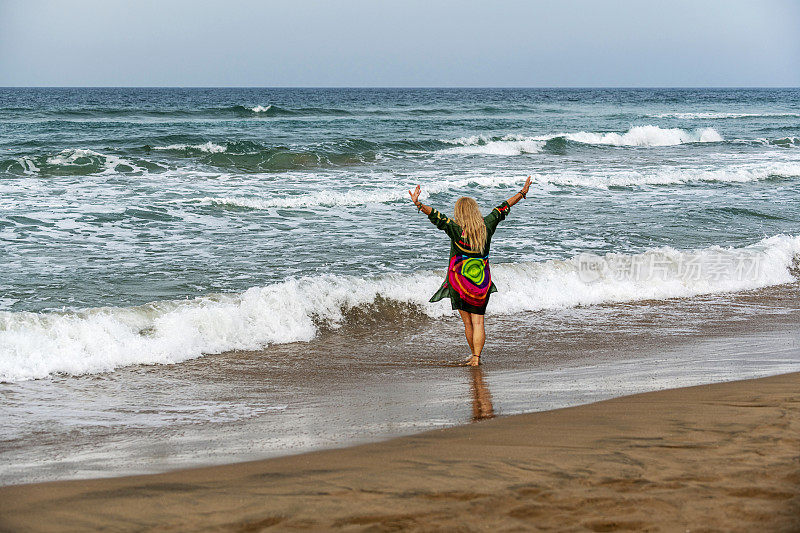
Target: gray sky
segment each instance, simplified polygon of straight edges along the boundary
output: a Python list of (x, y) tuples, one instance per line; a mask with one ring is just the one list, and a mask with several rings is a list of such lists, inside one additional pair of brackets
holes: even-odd
[(446, 0), (339, 1), (161, 0), (0, 0), (0, 86), (546, 86), (800, 86), (800, 0), (587, 1)]

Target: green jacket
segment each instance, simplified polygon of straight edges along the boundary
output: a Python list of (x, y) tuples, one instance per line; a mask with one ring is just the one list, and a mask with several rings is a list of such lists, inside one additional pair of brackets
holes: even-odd
[[(439, 229), (445, 231), (451, 240), (450, 259), (456, 255), (464, 255), (470, 257), (489, 257), (491, 239), (499, 223), (505, 219), (510, 210), (510, 205), (505, 200), (488, 215), (483, 218), (487, 229), (486, 245), (481, 253), (471, 252), (466, 242), (462, 241), (462, 229), (458, 224), (434, 208), (428, 216), (429, 220)], [(456, 291), (449, 287), (446, 273), (445, 280), (429, 301), (434, 302), (447, 298), (458, 298)], [(496, 285), (492, 282), (489, 293), (497, 292)]]

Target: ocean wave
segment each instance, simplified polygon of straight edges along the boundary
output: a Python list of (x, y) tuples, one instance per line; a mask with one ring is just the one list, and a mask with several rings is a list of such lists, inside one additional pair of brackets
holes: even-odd
[(767, 139), (769, 138), (745, 139), (739, 139), (734, 142), (750, 144), (758, 144), (769, 145), (787, 148), (800, 145), (800, 137), (782, 137), (784, 138)]
[(720, 142), (724, 140), (714, 128), (701, 128), (689, 131), (677, 128), (666, 129), (650, 125), (633, 127), (623, 134), (613, 133), (602, 133), (582, 132), (563, 135), (568, 140), (588, 144), (598, 144), (620, 146), (670, 146), (688, 143)]
[(674, 118), (687, 120), (696, 119), (724, 119), (747, 118), (757, 118), (762, 117), (779, 118), (783, 117), (787, 118), (796, 117), (800, 117), (800, 113), (792, 112), (753, 112), (749, 113), (743, 112), (667, 112), (669, 113), (652, 114), (647, 116), (655, 118)]
[(742, 166), (730, 168), (701, 170), (664, 167), (648, 171), (619, 171), (604, 173), (580, 172), (564, 172), (548, 175), (534, 175), (533, 180), (535, 184), (607, 189), (617, 187), (634, 187), (676, 185), (701, 182), (718, 183), (743, 183), (800, 177), (800, 163), (773, 163), (769, 164)]
[(30, 174), (53, 175), (97, 175), (119, 173), (163, 172), (171, 164), (161, 158), (150, 158), (151, 151), (163, 152), (165, 156), (177, 156), (197, 159), (202, 165), (245, 172), (269, 172), (324, 167), (350, 166), (373, 162), (379, 157), (375, 143), (358, 139), (346, 139), (339, 142), (299, 149), (282, 146), (265, 146), (257, 142), (249, 140), (221, 142), (208, 141), (204, 143), (177, 143), (154, 146), (147, 145), (134, 149), (125, 149), (125, 156), (98, 152), (94, 150), (81, 148), (68, 148), (54, 154), (24, 155), (0, 161), (0, 172), (18, 175)]
[(205, 143), (192, 145), (190, 144), (173, 144), (165, 146), (156, 146), (152, 147), (153, 150), (166, 151), (185, 151), (190, 152), (192, 151), (210, 153), (217, 153), (226, 152), (228, 148), (224, 146), (209, 141)]
[[(444, 272), (424, 271), (408, 274), (391, 274), (370, 278), (328, 275), (288, 280), (236, 294), (218, 294), (192, 300), (163, 301), (132, 308), (98, 308), (56, 313), (0, 312), (0, 381), (12, 382), (40, 378), (59, 373), (77, 375), (110, 371), (123, 366), (141, 364), (169, 364), (234, 349), (253, 350), (272, 344), (312, 340), (322, 327), (340, 327), (354, 311), (375, 309), (379, 303), (389, 303), (402, 312), (423, 313), (433, 318), (451, 314), (448, 305), (427, 303), (441, 281)], [(565, 260), (493, 265), (493, 277), (500, 291), (491, 298), (489, 312), (502, 314), (609, 303), (687, 297), (704, 294), (747, 290), (796, 281), (791, 271), (800, 253), (800, 237), (779, 235), (742, 248), (713, 247), (685, 252), (667, 247), (650, 250), (637, 255), (609, 254), (603, 256), (583, 254)]]
[(269, 105), (257, 105), (253, 107), (248, 107), (239, 105), (228, 108), (223, 108), (223, 111), (229, 110), (241, 115), (252, 115), (265, 117), (292, 116), (307, 114), (299, 110), (293, 110), (286, 108), (282, 108), (276, 105), (267, 104)]
[[(121, 155), (82, 148), (69, 148), (53, 154), (24, 154), (0, 160), (0, 173), (19, 175), (33, 174), (50, 175), (90, 175), (95, 174), (160, 172), (184, 163), (175, 161), (175, 157), (195, 159), (200, 165), (244, 172), (272, 172), (369, 164), (384, 158), (402, 158), (412, 154), (486, 154), (508, 156), (546, 152), (560, 154), (567, 153), (570, 147), (582, 144), (625, 146), (670, 146), (684, 142), (716, 142), (721, 138), (714, 129), (703, 129), (690, 132), (683, 130), (665, 130), (650, 126), (633, 128), (624, 134), (583, 132), (533, 137), (512, 134), (501, 136), (474, 136), (445, 140), (432, 139), (373, 141), (356, 138), (346, 138), (305, 147), (271, 146), (250, 140), (206, 141), (188, 137), (172, 136), (160, 139), (163, 144), (120, 150)], [(692, 171), (679, 171), (685, 177), (678, 179), (652, 177), (652, 173), (641, 178), (642, 183), (677, 183), (681, 181), (752, 181), (764, 178), (725, 178), (724, 173), (746, 175), (749, 171), (746, 166), (736, 171), (722, 170), (705, 172), (709, 176), (715, 174), (723, 177), (691, 177)], [(790, 149), (800, 146), (800, 137), (790, 136), (778, 138), (734, 139), (728, 142), (738, 144), (765, 145)], [(563, 179), (556, 176), (553, 183), (563, 183)]]
[(346, 110), (335, 108), (309, 107), (296, 108), (294, 109), (281, 107), (271, 104), (265, 105), (256, 105), (252, 107), (248, 107), (239, 105), (228, 108), (222, 108), (222, 111), (232, 111), (237, 114), (252, 115), (263, 117), (279, 117), (284, 116), (289, 117), (306, 116), (310, 117), (317, 116), (350, 116), (352, 113)]
[(506, 155), (517, 155), (540, 152), (549, 145), (551, 149), (562, 150), (563, 146), (557, 141), (567, 141), (584, 144), (641, 147), (673, 146), (688, 143), (720, 142), (724, 140), (718, 132), (712, 128), (701, 128), (693, 130), (685, 130), (677, 128), (666, 129), (651, 125), (633, 127), (623, 133), (609, 132), (605, 133), (589, 132), (564, 133), (540, 136), (527, 136), (511, 134), (491, 137), (480, 135), (441, 141), (447, 144), (458, 145), (454, 148), (444, 148), (438, 152), (443, 153)]
[(128, 160), (114, 155), (104, 154), (88, 149), (65, 149), (55, 155), (46, 157), (39, 171), (53, 172), (55, 170), (71, 174), (102, 174), (116, 172), (143, 172), (145, 169)]
[(768, 140), (769, 144), (780, 146), (791, 146), (800, 145), (800, 137), (783, 137), (785, 138), (774, 139)]
[(140, 175), (147, 172), (161, 172), (167, 169), (156, 163), (137, 158), (124, 157), (112, 154), (98, 152), (94, 150), (81, 148), (68, 148), (53, 154), (24, 155), (10, 159), (0, 160), (0, 173), (6, 173), (16, 175), (63, 176), (127, 174)]
[(211, 153), (207, 154), (201, 159), (202, 163), (219, 168), (232, 169), (247, 172), (270, 172), (325, 167), (338, 167), (364, 164), (376, 161), (379, 157), (374, 151), (368, 150), (339, 151), (322, 148), (306, 150), (293, 150), (286, 147), (277, 147), (251, 151), (234, 151), (229, 144), (224, 152)]
[(6, 172), (10, 174), (21, 175), (37, 174), (41, 169), (36, 164), (31, 157), (25, 156), (0, 161), (0, 172)]
[(459, 146), (451, 148), (445, 148), (438, 151), (443, 154), (477, 154), (500, 155), (519, 155), (540, 153), (547, 140), (541, 138), (527, 137), (515, 135), (506, 135), (501, 137), (472, 136), (449, 140), (443, 140), (442, 142)]
[(381, 142), (376, 142), (359, 138), (344, 138), (311, 145), (305, 148), (301, 147), (290, 147), (278, 145), (266, 145), (256, 141), (248, 140), (215, 141), (197, 142), (176, 142), (172, 141), (168, 144), (154, 146), (146, 145), (141, 148), (146, 151), (152, 150), (183, 153), (185, 155), (197, 155), (202, 156), (209, 153), (226, 153), (238, 155), (245, 155), (262, 154), (270, 156), (281, 152), (307, 155), (314, 154), (323, 160), (333, 154), (340, 156), (359, 156), (366, 153), (377, 153), (422, 152), (435, 150), (448, 145), (444, 142), (430, 139), (414, 140), (393, 140)]
[[(661, 186), (706, 182), (710, 183), (733, 184), (800, 177), (800, 163), (775, 163), (757, 166), (710, 170), (694, 170), (674, 168), (661, 168), (650, 172), (636, 171), (620, 171), (611, 173), (595, 174), (588, 172), (562, 172), (555, 174), (532, 174), (533, 185), (545, 188), (549, 186), (576, 187), (603, 189), (630, 187)], [(313, 193), (288, 196), (260, 197), (227, 196), (194, 198), (179, 201), (187, 203), (233, 209), (267, 210), (278, 208), (288, 209), (326, 207), (348, 207), (380, 203), (390, 203), (408, 200), (407, 188), (388, 189), (382, 188), (374, 190), (351, 190), (347, 191), (325, 190)], [(500, 188), (522, 185), (524, 178), (517, 176), (482, 176), (462, 179), (423, 183), (421, 199), (425, 200), (433, 194), (467, 188)]]

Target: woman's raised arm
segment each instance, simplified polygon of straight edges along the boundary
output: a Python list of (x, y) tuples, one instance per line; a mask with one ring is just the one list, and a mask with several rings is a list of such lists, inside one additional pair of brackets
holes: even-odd
[(528, 191), (531, 184), (531, 176), (528, 176), (524, 185), (520, 192), (517, 193), (507, 200), (510, 207), (514, 205), (527, 196)]
[(431, 207), (426, 205), (419, 201), (420, 189), (420, 184), (413, 190), (408, 190), (413, 202), (417, 206), (418, 210), (426, 214), (431, 222), (439, 229), (445, 231), (450, 238), (457, 239), (461, 236), (461, 228), (451, 219)]
[(421, 192), (421, 186), (417, 185), (413, 191), (411, 190), (408, 191), (415, 206), (426, 215), (430, 215), (432, 211), (432, 207), (426, 205), (419, 201), (419, 197)]

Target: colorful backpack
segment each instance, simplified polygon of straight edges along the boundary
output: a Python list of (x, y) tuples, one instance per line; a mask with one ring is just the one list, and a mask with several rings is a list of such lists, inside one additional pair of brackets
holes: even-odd
[(487, 257), (472, 257), (465, 255), (456, 254), (451, 259), (448, 270), (448, 280), (451, 287), (465, 303), (478, 307), (485, 304), (491, 285), (491, 275)]

